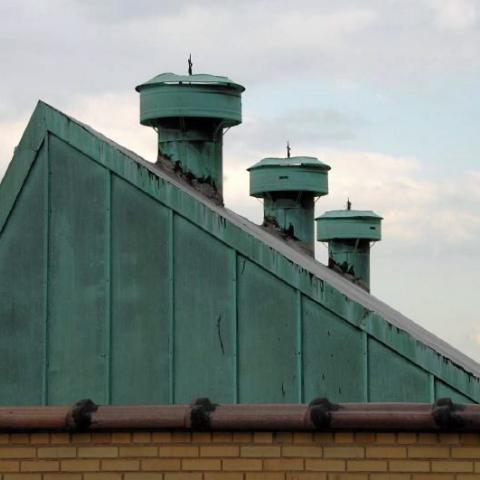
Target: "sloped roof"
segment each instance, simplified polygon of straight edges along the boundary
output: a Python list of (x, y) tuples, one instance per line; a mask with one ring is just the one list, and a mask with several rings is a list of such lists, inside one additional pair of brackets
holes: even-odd
[[(192, 217), (202, 216), (205, 229), (225, 242), (233, 245), (265, 268), (301, 290), (322, 299), (322, 303), (334, 311), (342, 311), (342, 317), (392, 348), (426, 370), (473, 398), (480, 399), (480, 365), (475, 361), (351, 282), (304, 253), (294, 241), (282, 239), (230, 210), (214, 203), (187, 183), (100, 134), (90, 127), (70, 117), (40, 101), (16, 152), (17, 162), (11, 165), (0, 187), (0, 234), (12, 208), (46, 132), (56, 135), (142, 190), (168, 204), (173, 196), (182, 196), (186, 203), (194, 201), (196, 206), (187, 213)], [(232, 226), (232, 230), (226, 233), (218, 228), (218, 217)], [(165, 188), (158, 190), (159, 180)], [(153, 184), (152, 179), (156, 179), (157, 189)], [(472, 375), (477, 379), (472, 383)], [(444, 358), (439, 362), (438, 355)]]
[(270, 230), (265, 229), (244, 217), (225, 207), (220, 206), (177, 177), (151, 163), (129, 150), (104, 136), (88, 126), (78, 122), (84, 128), (114, 147), (122, 151), (151, 172), (171, 183), (211, 209), (261, 241), (276, 250), (290, 260), (329, 284), (352, 300), (357, 302), (369, 310), (378, 314), (394, 326), (409, 333), (415, 338), (461, 366), (476, 376), (480, 378), (480, 364), (446, 342), (425, 329), (385, 303), (366, 291), (305, 253), (303, 249), (297, 247), (294, 241), (287, 241), (272, 234)]

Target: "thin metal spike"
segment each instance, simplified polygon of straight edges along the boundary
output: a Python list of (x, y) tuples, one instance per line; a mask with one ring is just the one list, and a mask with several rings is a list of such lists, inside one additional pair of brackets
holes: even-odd
[(191, 57), (191, 52), (188, 59), (188, 74), (191, 75), (192, 75), (192, 71), (193, 63)]

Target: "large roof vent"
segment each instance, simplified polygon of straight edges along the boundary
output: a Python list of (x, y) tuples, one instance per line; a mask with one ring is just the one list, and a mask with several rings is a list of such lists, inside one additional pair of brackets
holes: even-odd
[(372, 211), (352, 210), (350, 201), (348, 201), (346, 210), (340, 210), (328, 211), (316, 219), (317, 223), (317, 240), (328, 243), (329, 257), (329, 267), (351, 277), (351, 279), (370, 292), (370, 248), (371, 242), (381, 241), (381, 217)]
[(232, 81), (226, 77), (201, 74), (177, 75), (173, 73), (163, 73), (136, 87), (140, 95), (140, 123), (144, 125), (154, 127), (158, 133), (158, 161), (169, 162), (176, 171), (195, 183), (209, 186), (218, 200), (222, 201), (223, 194), (222, 189), (222, 142), (224, 129), (241, 123), (241, 97), (244, 87)]
[(312, 255), (314, 254), (314, 198), (328, 194), (328, 176), (329, 166), (314, 157), (300, 156), (292, 157), (288, 156), (284, 158), (265, 158), (248, 169), (250, 173), (250, 195), (256, 197), (264, 199), (264, 225), (273, 225), (284, 233), (300, 241), (307, 251)]

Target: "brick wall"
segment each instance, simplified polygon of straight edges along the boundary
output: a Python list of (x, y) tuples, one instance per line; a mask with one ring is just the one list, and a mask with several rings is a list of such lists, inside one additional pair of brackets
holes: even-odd
[(0, 480), (241, 480), (415, 480), (430, 479), (457, 480), (480, 479), (480, 434), (350, 433), (272, 433), (211, 433), (158, 432), (150, 433), (137, 432), (133, 433), (61, 434), (0, 434)]

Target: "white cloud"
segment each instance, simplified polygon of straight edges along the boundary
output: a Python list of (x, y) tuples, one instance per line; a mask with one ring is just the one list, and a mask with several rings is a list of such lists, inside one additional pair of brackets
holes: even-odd
[[(118, 94), (106, 94), (93, 97), (81, 97), (76, 100), (65, 113), (91, 126), (101, 133), (122, 145), (130, 148), (148, 160), (155, 161), (156, 157), (156, 133), (151, 129), (139, 125), (138, 93), (132, 92)], [(28, 115), (20, 120), (0, 123), (0, 179), (2, 178), (13, 156), (15, 147), (19, 142), (22, 134), (28, 124)]]
[(12, 122), (0, 122), (0, 180), (1, 180), (13, 156), (15, 147), (19, 142), (27, 123), (27, 118)]
[[(260, 39), (260, 45), (269, 50), (285, 51), (285, 50), (298, 52), (302, 49), (311, 50), (313, 46), (319, 53), (337, 48), (346, 42), (350, 35), (358, 34), (374, 25), (377, 20), (377, 14), (370, 8), (345, 8), (330, 12), (311, 12), (307, 14), (298, 10), (290, 11), (285, 15), (285, 11), (279, 10), (270, 16), (270, 25), (268, 30), (263, 30), (263, 34)], [(265, 13), (260, 11), (260, 15), (266, 20)], [(316, 57), (312, 57), (313, 64)]]
[(478, 9), (478, 0), (427, 0), (427, 4), (430, 6), (434, 13), (434, 24), (440, 28), (450, 30), (467, 30), (473, 27), (477, 21)]
[(139, 125), (139, 104), (138, 93), (134, 91), (129, 92), (106, 94), (93, 97), (81, 97), (71, 106), (67, 114), (91, 126), (99, 132), (123, 146), (129, 148), (139, 155), (152, 162), (156, 161), (157, 143), (157, 135), (153, 129)]
[[(372, 209), (384, 217), (383, 225), (384, 241), (395, 245), (395, 249), (416, 249), (418, 254), (427, 250), (441, 251), (453, 248), (467, 249), (474, 248), (480, 237), (480, 202), (479, 189), (469, 183), (479, 182), (480, 172), (461, 173), (456, 177), (434, 179), (424, 178), (420, 162), (415, 159), (369, 152), (357, 152), (329, 149), (310, 152), (332, 166), (329, 176), (330, 194), (317, 202), (317, 215), (326, 210), (344, 208), (348, 196), (353, 202), (353, 208)], [(257, 222), (261, 219), (261, 206), (256, 199), (247, 200), (249, 179), (245, 168), (250, 165), (244, 159), (226, 155), (226, 170), (225, 195), (227, 205), (246, 216), (254, 217)], [(255, 157), (260, 160), (267, 153), (258, 151)], [(462, 207), (457, 203), (460, 196), (462, 200)], [(270, 152), (281, 156), (285, 152)], [(236, 151), (242, 151), (241, 147), (236, 147)]]

